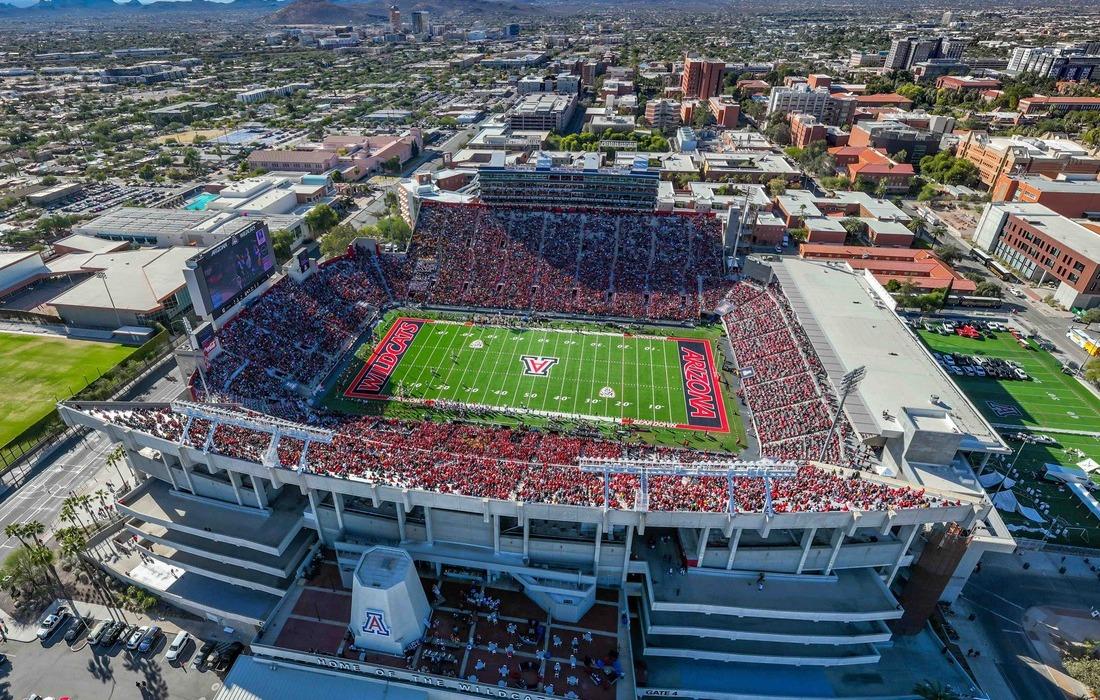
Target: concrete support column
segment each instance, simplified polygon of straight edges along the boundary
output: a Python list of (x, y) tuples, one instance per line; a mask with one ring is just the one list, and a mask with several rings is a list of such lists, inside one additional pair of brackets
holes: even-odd
[(330, 546), (331, 543), (325, 533), (319, 514), (319, 499), (315, 490), (311, 489), (307, 489), (307, 494), (309, 501), (310, 508), (317, 526), (317, 530), (321, 543), (325, 546)]
[(805, 530), (802, 539), (802, 550), (796, 573), (801, 574), (807, 558), (815, 536), (817, 528), (816, 527)]
[(161, 458), (166, 470), (173, 489), (179, 491), (179, 486), (175, 478), (172, 466), (171, 466), (166, 457), (162, 454)]
[(529, 556), (529, 549), (530, 529), (529, 520), (524, 513), (522, 525), (523, 525), (523, 555), (525, 562)]
[(196, 494), (191, 475), (191, 467), (189, 463), (181, 460), (181, 464), (184, 475), (184, 480), (186, 481), (187, 489), (194, 495)]
[(906, 555), (919, 529), (918, 525), (914, 524), (905, 527), (899, 532), (899, 536), (903, 538), (904, 545), (899, 552), (899, 554), (891, 568), (886, 581), (887, 586), (891, 585), (900, 568), (902, 560)]
[(603, 523), (597, 523), (596, 530), (594, 550), (593, 572), (597, 575), (598, 571), (603, 534)]
[(425, 535), (427, 544), (432, 545), (434, 542), (432, 524), (432, 511), (430, 507), (425, 506), (423, 507), (425, 526)]
[(345, 531), (344, 514), (344, 499), (343, 494), (335, 491), (331, 491), (339, 531), (342, 537)]
[(494, 555), (500, 555), (500, 516), (497, 514), (492, 514), (492, 521), (493, 537)]
[(704, 557), (706, 552), (707, 544), (711, 528), (705, 527), (701, 530), (696, 558), (698, 566), (702, 566)]
[(230, 470), (225, 470), (228, 476), (232, 487), (237, 505), (243, 507), (243, 502), (241, 494), (241, 484), (240, 477), (237, 473)]
[(845, 538), (845, 528), (841, 527), (834, 529), (832, 537), (830, 541), (832, 545), (832, 550), (827, 564), (823, 572), (824, 575), (830, 575), (837, 558), (842, 544)]
[(264, 509), (268, 508), (269, 504), (264, 478), (253, 475), (251, 477), (253, 488), (257, 503), (259, 508)]
[(634, 525), (632, 524), (627, 526), (626, 538), (625, 545), (620, 586), (624, 586), (626, 582), (630, 560), (630, 556), (632, 548), (632, 543), (634, 535)]
[(726, 566), (726, 570), (732, 570), (739, 542), (742, 532), (742, 528), (738, 528), (732, 532), (729, 542), (729, 551)]
[(979, 475), (984, 474), (989, 461), (993, 453), (986, 452), (983, 456), (978, 471)]
[(399, 529), (399, 534), (400, 542), (404, 542), (407, 540), (406, 527), (406, 515), (403, 507), (398, 503), (396, 510)]

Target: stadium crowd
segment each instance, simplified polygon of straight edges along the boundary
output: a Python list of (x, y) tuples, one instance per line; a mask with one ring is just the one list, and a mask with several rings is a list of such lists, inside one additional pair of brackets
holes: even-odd
[(698, 214), (661, 215), (458, 205), (430, 202), (421, 209), (409, 257), (422, 264), (410, 264), (422, 274), (429, 267), (435, 270), (434, 279), (408, 286), (413, 300), (444, 305), (505, 308), (592, 315), (679, 320), (697, 318), (703, 306), (719, 301), (728, 289), (723, 276), (720, 222), (715, 217)]
[[(662, 459), (676, 458), (687, 462), (707, 456), (695, 451), (629, 446), (602, 440), (524, 429), (427, 422), (404, 422), (374, 417), (321, 419), (320, 425), (336, 432), (331, 444), (311, 443), (303, 467), (311, 472), (342, 478), (353, 478), (390, 486), (489, 498), (596, 507), (604, 506), (604, 475), (578, 469), (581, 457), (629, 458), (642, 459), (655, 454)], [(944, 504), (919, 489), (887, 486), (843, 471), (803, 464), (795, 477), (771, 479), (771, 498), (776, 512), (821, 512), (929, 507)], [(220, 423), (211, 436), (209, 421), (193, 419), (185, 437), (187, 418), (166, 408), (135, 410), (89, 410), (100, 419), (174, 442), (249, 461), (261, 461), (270, 443), (270, 434)], [(725, 477), (649, 476), (647, 507), (651, 510), (725, 512), (729, 506), (729, 491)], [(764, 481), (758, 478), (734, 478), (735, 507), (738, 512), (761, 512), (765, 506)], [(639, 476), (619, 473), (609, 477), (610, 509), (633, 509), (638, 502)], [(278, 446), (279, 466), (294, 468), (300, 466), (302, 441), (283, 437)]]
[(824, 369), (777, 282), (765, 287), (751, 281), (739, 281), (732, 289), (728, 298), (734, 308), (723, 317), (742, 379), (738, 395), (750, 409), (763, 456), (781, 459), (817, 459), (828, 439), (825, 461), (844, 464), (844, 441), (853, 433), (850, 425), (842, 418), (839, 430), (829, 440), (829, 430), (839, 405)]

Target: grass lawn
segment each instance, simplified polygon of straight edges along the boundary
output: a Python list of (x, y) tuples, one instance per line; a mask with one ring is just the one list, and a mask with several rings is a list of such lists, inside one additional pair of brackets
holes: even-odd
[(1100, 432), (1100, 400), (1076, 380), (1060, 371), (1061, 363), (1049, 353), (1029, 342), (1029, 349), (1023, 349), (1009, 333), (999, 333), (994, 339), (974, 340), (956, 336), (945, 336), (921, 330), (919, 335), (933, 351), (980, 355), (1019, 362), (1032, 379), (1028, 381), (1003, 380), (952, 375), (953, 379), (991, 422), (1038, 429), (1049, 428)]
[[(1037, 432), (1049, 428), (1100, 432), (1100, 400), (1076, 380), (1060, 371), (1061, 363), (1049, 353), (1029, 342), (1026, 350), (1008, 333), (998, 333), (995, 339), (976, 340), (919, 331), (921, 338), (934, 351), (980, 355), (1019, 362), (1031, 377), (1030, 382), (951, 375), (953, 379), (987, 418), (995, 424), (1016, 426)], [(1035, 508), (1044, 503), (1050, 507), (1049, 516), (1063, 519), (1068, 529), (1067, 534), (1049, 538), (1050, 542), (1074, 546), (1100, 547), (1100, 522), (1067, 487), (1042, 480), (1042, 468), (1045, 463), (1076, 464), (1087, 456), (1100, 461), (1100, 437), (1049, 432), (1045, 433), (1057, 441), (1056, 445), (1025, 444), (1019, 454), (1005, 457), (1005, 465), (1015, 462), (1018, 484), (1011, 490), (1022, 505)], [(1020, 514), (1002, 512), (1002, 517), (1016, 535), (1042, 539), (1046, 525), (1033, 523)], [(1011, 448), (1020, 449), (1020, 443), (1009, 442)], [(1000, 428), (1001, 433), (1012, 433), (1012, 429)]]
[(714, 339), (721, 334), (713, 329), (654, 328), (623, 329), (599, 324), (556, 323), (525, 327), (467, 323), (452, 317), (395, 314), (374, 332), (379, 340), (350, 363), (330, 392), (328, 402), (333, 409), (361, 413), (382, 413), (392, 416), (451, 416), (463, 406), (482, 412), (481, 421), (509, 425), (581, 424), (610, 436), (666, 444), (683, 444), (712, 449), (738, 450), (745, 445), (744, 426), (720, 379), (722, 358)]
[(0, 447), (7, 446), (26, 429), (51, 412), (57, 401), (69, 398), (133, 353), (137, 348), (114, 344), (21, 334), (0, 333), (0, 381), (4, 385), (0, 395)]

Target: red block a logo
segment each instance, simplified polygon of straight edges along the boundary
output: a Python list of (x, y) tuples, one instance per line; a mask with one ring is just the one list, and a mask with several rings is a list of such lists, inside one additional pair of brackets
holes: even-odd
[(555, 357), (529, 356), (524, 355), (520, 358), (524, 368), (524, 375), (548, 377), (551, 367), (558, 363), (559, 359)]

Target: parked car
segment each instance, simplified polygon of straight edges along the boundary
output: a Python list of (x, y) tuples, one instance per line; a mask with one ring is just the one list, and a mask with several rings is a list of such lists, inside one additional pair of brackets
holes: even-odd
[(139, 644), (149, 630), (149, 626), (142, 626), (140, 627), (133, 627), (127, 630), (128, 634), (126, 638), (126, 648), (132, 651), (137, 649)]
[(95, 645), (99, 643), (108, 628), (112, 623), (106, 619), (95, 624), (88, 636), (88, 644)]
[(37, 631), (37, 636), (40, 640), (44, 641), (51, 637), (65, 622), (71, 615), (65, 607), (59, 607), (56, 612), (49, 614), (41, 621)]
[(217, 652), (216, 657), (210, 664), (216, 672), (220, 672), (224, 671), (230, 667), (243, 650), (244, 647), (242, 643), (236, 641), (222, 648)]
[(76, 617), (64, 637), (64, 641), (68, 643), (72, 643), (86, 630), (94, 623), (94, 620), (87, 618)]
[(155, 645), (161, 634), (160, 628), (155, 625), (147, 628), (144, 633), (139, 642), (137, 648), (138, 653), (145, 653), (151, 650)]
[(203, 644), (192, 658), (191, 663), (192, 668), (200, 670), (202, 669), (207, 659), (215, 648), (216, 644), (212, 641), (208, 641)]
[(175, 636), (170, 644), (165, 658), (170, 663), (175, 662), (180, 656), (190, 639), (189, 633), (185, 631), (180, 631)]
[(103, 635), (100, 641), (101, 646), (109, 648), (114, 646), (127, 627), (123, 622), (113, 622), (111, 626)]

